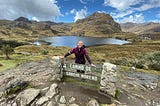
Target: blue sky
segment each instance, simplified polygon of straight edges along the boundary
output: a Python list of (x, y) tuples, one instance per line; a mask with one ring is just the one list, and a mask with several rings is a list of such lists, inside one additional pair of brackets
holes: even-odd
[[(134, 22), (138, 23), (154, 21), (152, 22), (160, 22), (160, 0), (60, 0), (56, 3), (60, 6), (60, 9), (63, 15), (64, 15), (63, 17), (59, 17), (59, 21), (70, 22), (71, 22), (75, 21), (78, 17), (81, 18), (85, 17), (97, 11), (102, 12), (109, 14), (118, 22), (124, 23), (125, 22)], [(72, 10), (74, 10), (73, 14), (72, 11)]]
[(115, 21), (122, 23), (129, 22), (139, 23), (148, 22), (159, 22), (160, 24), (160, 0), (0, 0), (0, 5), (1, 3), (0, 10), (0, 19), (4, 19), (13, 20), (21, 16), (26, 17), (32, 20), (43, 21), (47, 21), (47, 20), (59, 22), (68, 22), (68, 23), (76, 21), (78, 19), (82, 19), (95, 12), (103, 12), (109, 14), (113, 17)]

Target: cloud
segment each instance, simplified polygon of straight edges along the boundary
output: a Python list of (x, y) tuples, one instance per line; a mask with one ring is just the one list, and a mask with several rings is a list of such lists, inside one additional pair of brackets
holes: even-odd
[(132, 10), (126, 10), (128, 11), (116, 12), (111, 12), (110, 15), (114, 18), (120, 18), (131, 14), (135, 12)]
[(72, 9), (70, 12), (70, 14), (74, 14), (75, 15), (74, 18), (74, 22), (78, 20), (78, 19), (82, 19), (86, 17), (87, 13), (87, 8), (85, 7), (80, 10)]
[(50, 20), (53, 21), (58, 17), (62, 15), (60, 11), (60, 9), (57, 5), (57, 1), (55, 0), (0, 0), (0, 5), (1, 3), (0, 9), (1, 13), (0, 11), (0, 19), (6, 19), (13, 20), (21, 16), (26, 17), (35, 17), (40, 20), (42, 21), (46, 20)]
[(95, 3), (93, 2), (96, 0), (78, 0), (83, 4), (87, 4), (89, 2)]
[(103, 13), (107, 14), (107, 12), (105, 11), (96, 11), (99, 13)]
[(83, 0), (81, 0), (79, 1), (83, 4), (87, 4), (88, 3)]
[(137, 14), (131, 15), (127, 17), (122, 18), (121, 20), (117, 20), (118, 22), (123, 23), (129, 22), (138, 23), (143, 23), (145, 21), (144, 18), (143, 14), (141, 13), (142, 14)]
[(114, 8), (120, 11), (123, 11), (129, 9), (140, 11), (142, 11), (157, 7), (160, 7), (160, 0), (118, 0), (118, 3), (117, 0), (104, 0), (104, 4), (105, 6), (109, 6)]
[(106, 6), (110, 6), (115, 8), (119, 10), (124, 10), (130, 8), (130, 7), (140, 3), (142, 0), (117, 0), (119, 1), (115, 0), (104, 0), (104, 5)]
[(32, 20), (35, 21), (39, 22), (39, 19), (35, 17), (32, 17)]
[(71, 14), (75, 14), (77, 12), (76, 9), (72, 9), (70, 12)]
[(148, 10), (153, 8), (160, 7), (160, 0), (117, 0), (119, 1), (115, 0), (104, 0), (104, 4), (105, 6), (109, 6), (115, 8), (115, 11), (113, 11), (109, 14), (111, 15), (117, 20), (121, 19), (125, 19), (122, 21), (124, 21), (128, 19), (123, 17), (127, 17), (129, 18), (128, 20), (133, 20), (131, 21), (135, 20), (136, 16), (132, 15), (135, 14), (138, 12), (140, 13), (140, 12)]

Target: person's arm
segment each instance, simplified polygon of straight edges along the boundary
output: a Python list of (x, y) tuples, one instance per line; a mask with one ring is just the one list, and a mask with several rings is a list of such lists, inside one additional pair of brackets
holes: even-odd
[(87, 49), (83, 49), (85, 50), (85, 56), (87, 60), (89, 63), (90, 64), (92, 64), (92, 62), (89, 55), (88, 54), (86, 50)]
[(68, 51), (69, 52), (65, 54), (64, 57), (65, 58), (75, 52), (75, 49), (72, 49)]

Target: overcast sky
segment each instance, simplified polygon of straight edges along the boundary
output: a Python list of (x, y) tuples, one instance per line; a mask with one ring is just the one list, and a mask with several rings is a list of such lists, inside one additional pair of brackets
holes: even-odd
[(26, 17), (32, 20), (42, 21), (46, 21), (67, 22), (73, 22), (79, 19), (85, 18), (87, 16), (95, 12), (103, 12), (109, 14), (113, 17), (115, 21), (123, 23), (126, 22), (133, 22), (137, 23), (148, 22), (160, 22), (160, 0), (0, 0), (0, 19), (4, 19), (13, 20), (21, 16)]

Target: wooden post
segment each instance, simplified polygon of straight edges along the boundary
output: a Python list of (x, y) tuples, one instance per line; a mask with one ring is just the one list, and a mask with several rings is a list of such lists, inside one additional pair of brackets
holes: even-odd
[(102, 75), (101, 76), (100, 87), (100, 91), (101, 91), (110, 95), (114, 97), (115, 96), (116, 86), (116, 65), (109, 63), (104, 63), (103, 66)]

